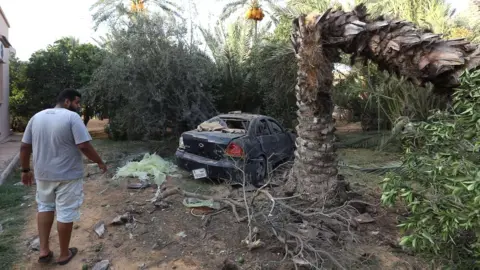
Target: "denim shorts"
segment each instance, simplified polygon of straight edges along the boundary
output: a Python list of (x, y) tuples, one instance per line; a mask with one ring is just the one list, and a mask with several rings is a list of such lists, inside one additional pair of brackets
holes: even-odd
[(80, 217), (80, 207), (83, 203), (84, 196), (83, 189), (83, 178), (79, 179), (62, 181), (37, 181), (36, 186), (37, 186), (36, 199), (38, 207), (38, 212), (49, 212), (56, 211), (57, 221), (63, 223), (69, 223), (79, 221)]

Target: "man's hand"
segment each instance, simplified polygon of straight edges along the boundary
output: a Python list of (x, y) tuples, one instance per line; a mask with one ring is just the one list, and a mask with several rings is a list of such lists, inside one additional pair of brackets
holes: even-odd
[(106, 173), (108, 169), (107, 168), (106, 164), (105, 164), (102, 162), (98, 163), (98, 165), (99, 169), (103, 172), (101, 173)]
[(27, 186), (32, 186), (33, 184), (33, 176), (32, 172), (28, 172), (24, 173), (22, 172), (21, 176), (21, 180), (24, 185)]

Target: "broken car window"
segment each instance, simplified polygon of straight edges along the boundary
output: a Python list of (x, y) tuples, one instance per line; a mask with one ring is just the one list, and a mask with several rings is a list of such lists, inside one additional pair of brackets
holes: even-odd
[(258, 124), (257, 125), (256, 134), (257, 136), (261, 136), (270, 135), (270, 131), (267, 123), (266, 120), (260, 120)]
[(268, 121), (270, 122), (272, 129), (273, 133), (283, 133), (283, 129), (275, 122), (271, 120)]

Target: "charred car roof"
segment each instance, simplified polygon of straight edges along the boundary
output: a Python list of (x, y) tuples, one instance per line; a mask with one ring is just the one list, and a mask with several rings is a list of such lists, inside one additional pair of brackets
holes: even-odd
[(250, 121), (257, 118), (262, 117), (264, 117), (261, 115), (245, 113), (229, 113), (227, 114), (222, 114), (217, 116), (217, 117), (222, 118), (234, 118), (248, 120)]

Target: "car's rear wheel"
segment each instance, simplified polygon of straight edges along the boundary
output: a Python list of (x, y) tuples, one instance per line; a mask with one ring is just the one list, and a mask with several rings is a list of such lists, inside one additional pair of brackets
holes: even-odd
[(256, 163), (255, 169), (253, 173), (251, 174), (252, 184), (257, 187), (259, 187), (263, 185), (268, 172), (268, 165), (266, 159), (262, 156)]

